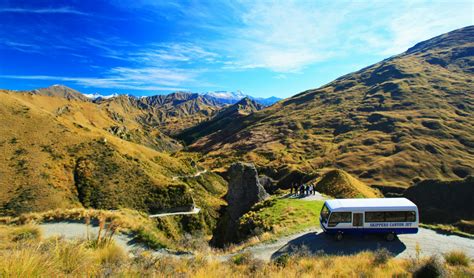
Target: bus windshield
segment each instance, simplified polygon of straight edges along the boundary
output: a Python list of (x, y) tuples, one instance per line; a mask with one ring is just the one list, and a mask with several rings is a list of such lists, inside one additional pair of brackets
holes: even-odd
[(330, 212), (326, 205), (325, 203), (322, 209), (320, 214), (322, 219), (322, 222), (327, 223), (329, 216)]

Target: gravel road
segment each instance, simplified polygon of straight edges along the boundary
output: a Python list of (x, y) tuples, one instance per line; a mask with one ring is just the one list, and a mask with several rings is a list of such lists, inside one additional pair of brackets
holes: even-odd
[[(88, 226), (83, 223), (75, 222), (54, 222), (52, 223), (43, 223), (39, 225), (43, 233), (43, 237), (47, 238), (50, 237), (57, 237), (55, 236), (63, 237), (67, 239), (83, 239), (87, 238), (88, 232), (91, 239), (97, 236), (99, 228), (95, 226), (90, 225)], [(129, 251), (138, 246), (134, 245), (132, 238), (127, 235), (119, 233), (119, 234), (114, 235), (114, 241), (120, 246)]]
[(347, 236), (340, 242), (335, 241), (331, 236), (325, 234), (319, 229), (314, 229), (290, 236), (281, 238), (274, 243), (259, 245), (245, 249), (251, 252), (254, 256), (263, 260), (269, 260), (274, 259), (283, 254), (299, 252), (298, 250), (305, 250), (311, 254), (317, 254), (321, 252), (328, 254), (351, 255), (366, 250), (375, 250), (382, 247), (387, 249), (397, 257), (404, 258), (415, 257), (418, 244), (422, 256), (438, 255), (452, 250), (462, 250), (472, 258), (474, 258), (474, 240), (453, 235), (444, 235), (428, 229), (420, 228), (418, 234), (399, 235), (397, 239), (391, 242), (385, 241), (382, 237), (377, 235), (359, 236)]
[[(382, 247), (386, 248), (396, 256), (404, 258), (416, 256), (416, 246), (419, 245), (421, 252), (421, 256), (426, 256), (443, 253), (453, 250), (461, 250), (468, 254), (471, 258), (474, 258), (474, 240), (453, 235), (446, 235), (440, 234), (432, 230), (421, 228), (417, 234), (401, 235), (395, 241), (389, 242), (385, 241), (382, 237), (374, 235), (368, 236), (347, 236), (340, 242), (335, 241), (331, 236), (327, 236), (318, 229), (314, 228), (297, 234), (280, 238), (274, 242), (261, 244), (247, 248), (242, 251), (249, 251), (257, 258), (267, 261), (271, 260), (285, 253), (293, 253), (303, 249), (312, 254), (317, 254), (321, 252), (328, 254), (354, 254), (366, 250), (375, 250)], [(59, 236), (63, 236), (70, 239), (75, 238), (85, 238), (87, 233), (86, 225), (80, 223), (60, 222), (58, 223), (45, 223), (38, 225), (42, 228), (44, 237)], [(135, 245), (132, 238), (123, 234), (119, 234), (114, 237), (115, 242), (130, 252), (134, 249), (141, 246)], [(214, 258), (221, 260), (225, 260), (232, 256), (233, 254), (219, 256)], [(91, 234), (97, 234), (99, 228), (95, 227), (89, 227)], [(170, 254), (160, 250), (157, 255)], [(186, 257), (190, 257), (187, 253)]]

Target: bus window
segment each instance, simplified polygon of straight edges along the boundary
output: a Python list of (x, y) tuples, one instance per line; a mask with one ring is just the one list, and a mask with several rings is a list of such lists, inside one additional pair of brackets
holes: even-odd
[(365, 222), (383, 222), (385, 221), (384, 212), (365, 212)]
[(326, 224), (329, 217), (330, 212), (326, 205), (325, 203), (322, 209), (320, 214), (322, 218), (322, 221)]
[(370, 223), (371, 222), (415, 222), (416, 220), (416, 215), (415, 211), (386, 211), (384, 212), (365, 212), (365, 221)]
[(416, 215), (415, 211), (410, 211), (406, 212), (406, 221), (409, 222), (415, 222), (416, 220)]
[(335, 213), (331, 213), (328, 226), (331, 227), (333, 227), (340, 223), (351, 223), (352, 219), (352, 213), (350, 212), (333, 212)]
[(405, 211), (389, 211), (385, 212), (385, 221), (388, 222), (405, 222), (406, 220), (406, 215)]

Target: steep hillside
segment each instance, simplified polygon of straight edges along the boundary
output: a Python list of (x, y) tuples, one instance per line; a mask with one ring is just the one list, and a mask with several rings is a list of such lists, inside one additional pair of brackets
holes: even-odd
[(198, 139), (189, 149), (207, 153), (207, 163), (214, 166), (224, 166), (237, 159), (253, 162), (260, 166), (271, 167), (277, 170), (287, 164), (307, 173), (326, 167), (340, 168), (357, 177), (367, 184), (403, 187), (411, 186), (414, 179), (445, 179), (462, 178), (474, 172), (474, 89), (472, 85), (474, 69), (474, 25), (439, 36), (418, 44), (406, 52), (337, 79), (320, 88), (303, 92), (247, 117), (243, 120)]
[(174, 134), (208, 119), (222, 107), (222, 104), (212, 98), (208, 98), (198, 94), (178, 92), (166, 95), (158, 95), (154, 96), (137, 98), (132, 96), (123, 95), (107, 99), (102, 99), (97, 102), (100, 106), (114, 113), (131, 115), (144, 126), (150, 128), (156, 128), (168, 134)]
[(427, 180), (421, 181), (405, 191), (404, 196), (416, 203), (419, 207), (421, 220), (425, 223), (448, 223), (452, 224), (462, 220), (474, 220), (474, 208), (473, 204), (474, 188), (474, 175), (461, 180), (442, 181), (438, 180)]
[(91, 100), (79, 92), (75, 90), (65, 86), (61, 85), (52, 85), (52, 86), (45, 88), (38, 89), (30, 91), (29, 93), (37, 95), (48, 96), (58, 97), (65, 98), (69, 100), (71, 100), (90, 101)]
[[(195, 201), (204, 211), (195, 218), (197, 225), (211, 225), (217, 216), (217, 210), (223, 202), (218, 198), (225, 192), (225, 180), (210, 172), (188, 181), (180, 177), (192, 176), (199, 170), (188, 155), (172, 156), (166, 150), (173, 149), (176, 144), (168, 136), (154, 137), (138, 128), (138, 124), (125, 113), (120, 117), (93, 103), (62, 98), (2, 91), (0, 95), (0, 117), (2, 121), (0, 128), (0, 207), (0, 215), (11, 215), (32, 211), (42, 211), (56, 208), (87, 207), (107, 209), (130, 208), (150, 213), (165, 209), (190, 206)], [(125, 125), (133, 138), (156, 141), (153, 149), (113, 133), (108, 128), (115, 125)], [(158, 145), (167, 147), (158, 151)], [(187, 218), (182, 221), (192, 221)]]
[[(207, 121), (201, 123), (188, 129), (177, 135), (177, 138), (181, 139), (187, 144), (194, 142), (196, 138), (199, 138), (211, 134), (220, 130), (231, 130), (230, 126), (236, 123), (240, 123), (245, 117), (259, 110), (263, 109), (263, 106), (256, 102), (246, 97), (238, 102), (219, 111), (214, 117)], [(223, 133), (222, 136), (226, 136)]]

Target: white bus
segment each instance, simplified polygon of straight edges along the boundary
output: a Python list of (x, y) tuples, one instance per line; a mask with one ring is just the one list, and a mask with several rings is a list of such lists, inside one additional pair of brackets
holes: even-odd
[(324, 204), (320, 214), (320, 224), (325, 233), (331, 234), (335, 235), (336, 240), (341, 240), (345, 234), (361, 234), (372, 233), (383, 234), (389, 242), (395, 239), (396, 234), (414, 233), (418, 232), (419, 215), (417, 206), (412, 202), (405, 198), (368, 198), (366, 199), (337, 199), (327, 200)]

